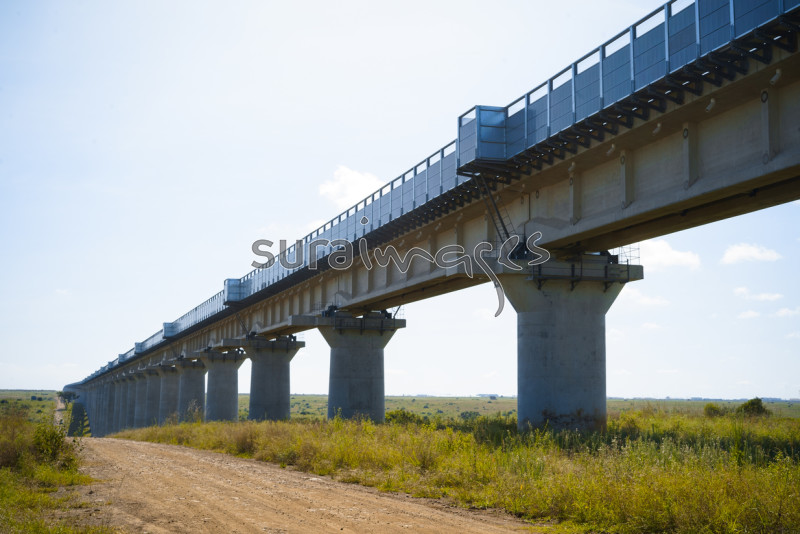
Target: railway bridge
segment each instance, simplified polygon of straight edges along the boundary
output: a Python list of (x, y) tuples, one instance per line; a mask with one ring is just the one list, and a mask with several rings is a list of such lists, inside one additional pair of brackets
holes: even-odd
[(388, 309), (488, 281), (496, 285), (499, 309), (508, 300), (518, 316), (518, 421), (521, 428), (546, 424), (568, 428), (601, 429), (606, 422), (605, 314), (625, 284), (643, 278), (643, 268), (627, 260), (618, 247), (800, 198), (800, 56), (797, 51), (800, 0), (673, 0), (626, 29), (506, 106), (476, 106), (457, 118), (457, 138), (381, 188), (289, 246), (273, 250), (269, 241), (254, 244), (254, 253), (263, 263), (243, 277), (225, 280), (220, 291), (65, 390), (77, 392), (86, 406), (94, 436), (165, 421), (170, 415), (201, 411), (207, 420), (237, 419), (238, 369), (245, 358), (252, 360), (250, 419), (289, 418), (290, 363), (304, 345), (295, 335), (316, 327), (330, 346), (329, 416), (384, 418), (384, 348), (406, 323)]

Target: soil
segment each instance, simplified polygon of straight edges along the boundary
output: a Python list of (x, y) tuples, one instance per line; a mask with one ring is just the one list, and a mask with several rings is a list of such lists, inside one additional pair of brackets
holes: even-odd
[(253, 460), (177, 446), (104, 438), (83, 438), (83, 471), (96, 479), (91, 485), (78, 487), (76, 498), (83, 506), (68, 511), (63, 519), (74, 525), (108, 526), (125, 532), (162, 533), (180, 532), (205, 533), (373, 532), (378, 533), (405, 532), (434, 532), (438, 534), (452, 534), (508, 532), (530, 532), (531, 525), (500, 511), (470, 510), (457, 507), (440, 500), (413, 498), (407, 495), (382, 493), (374, 489), (336, 481)]

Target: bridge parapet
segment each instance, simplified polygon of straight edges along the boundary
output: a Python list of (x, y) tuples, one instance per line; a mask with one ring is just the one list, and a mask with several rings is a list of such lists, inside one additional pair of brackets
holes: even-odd
[(682, 103), (684, 91), (702, 95), (704, 82), (719, 86), (722, 80), (746, 73), (748, 57), (770, 63), (772, 46), (796, 48), (797, 12), (800, 0), (696, 0), (692, 2), (673, 0), (624, 30), (506, 107), (476, 106), (458, 118), (458, 171), (467, 174), (492, 169), (490, 164), (512, 159), (527, 151), (533, 159), (551, 160), (553, 156), (563, 158), (565, 152), (573, 152), (577, 144), (587, 146), (591, 139), (602, 140), (603, 133), (615, 133), (619, 125), (630, 127), (634, 118), (647, 119), (651, 110), (663, 112), (668, 102)]

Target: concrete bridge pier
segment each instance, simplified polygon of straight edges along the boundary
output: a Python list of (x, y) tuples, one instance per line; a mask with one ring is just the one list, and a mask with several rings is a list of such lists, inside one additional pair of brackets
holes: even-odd
[(298, 342), (294, 336), (283, 336), (269, 341), (256, 339), (247, 341), (244, 346), (247, 356), (252, 362), (249, 413), (248, 418), (252, 420), (287, 420), (290, 416), (290, 362), (299, 350), (305, 346), (305, 342)]
[(142, 370), (139, 370), (133, 374), (135, 382), (135, 396), (134, 419), (133, 428), (139, 428), (147, 426), (147, 383), (148, 381), (146, 371)]
[(159, 425), (164, 424), (167, 419), (172, 415), (178, 412), (179, 375), (175, 366), (168, 364), (160, 364), (154, 368), (160, 377), (160, 394), (157, 421)]
[(334, 418), (339, 412), (343, 418), (366, 416), (376, 422), (383, 422), (385, 418), (384, 367), (384, 349), (398, 328), (405, 328), (405, 320), (388, 318), (383, 312), (373, 312), (357, 318), (353, 317), (347, 312), (334, 312), (333, 317), (320, 317), (317, 324), (319, 331), (331, 348), (328, 409), (328, 418)]
[(95, 405), (96, 407), (96, 386), (91, 384), (85, 391), (85, 407), (90, 428), (92, 435), (95, 435), (95, 429), (97, 423)]
[(126, 371), (127, 388), (126, 405), (124, 428), (134, 428), (135, 422), (135, 411), (137, 387), (136, 372), (131, 370)]
[(231, 350), (227, 352), (208, 350), (196, 353), (208, 370), (208, 377), (205, 421), (238, 421), (238, 370), (246, 357), (237, 350)]
[(190, 410), (198, 409), (202, 420), (205, 410), (205, 379), (206, 369), (202, 362), (186, 359), (180, 359), (175, 361), (175, 366), (179, 376), (178, 397), (178, 410), (179, 420), (184, 421), (189, 419)]
[(126, 398), (127, 392), (126, 388), (127, 384), (120, 372), (114, 377), (115, 393), (114, 412), (112, 428), (112, 432), (119, 432), (122, 428), (122, 409), (123, 403)]
[(529, 267), (520, 274), (499, 274), (506, 295), (517, 312), (518, 360), (518, 425), (520, 430), (547, 425), (557, 429), (601, 430), (606, 426), (606, 380), (605, 315), (626, 282), (643, 278), (642, 267), (611, 264), (607, 256), (585, 255), (575, 262), (549, 261), (543, 265), (533, 267), (533, 277)]
[(158, 421), (161, 387), (161, 377), (155, 368), (151, 367), (145, 371), (146, 377), (146, 397), (145, 426), (157, 425)]
[(96, 431), (92, 433), (97, 436), (103, 436), (105, 433), (104, 429), (105, 425), (105, 402), (107, 395), (107, 384), (100, 380), (96, 388), (94, 413), (95, 412), (94, 418)]
[(102, 412), (104, 422), (103, 423), (103, 436), (114, 432), (114, 418), (116, 398), (116, 383), (111, 376), (106, 380), (105, 391), (105, 395), (104, 404)]

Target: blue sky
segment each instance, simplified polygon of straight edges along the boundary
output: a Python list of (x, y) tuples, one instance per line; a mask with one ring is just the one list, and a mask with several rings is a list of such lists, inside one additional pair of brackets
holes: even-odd
[[(457, 116), (476, 104), (505, 105), (660, 5), (650, 0), (610, 0), (561, 3), (536, 1), (375, 3), (371, 2), (3, 2), (0, 6), (0, 269), (0, 329), (5, 343), (0, 358), (0, 388), (57, 388), (79, 380), (221, 289), (223, 280), (249, 272), (254, 239), (296, 239), (381, 184), (397, 176), (455, 137)], [(640, 245), (646, 280), (627, 286), (607, 317), (608, 394), (612, 396), (800, 397), (800, 290), (796, 267), (800, 261), (800, 203), (793, 203), (664, 237)], [(516, 319), (511, 308), (494, 320), (494, 289), (486, 285), (404, 307), (409, 327), (397, 334), (386, 350), (387, 394), (516, 394)], [(308, 331), (306, 345), (292, 363), (292, 392), (326, 393), (329, 350), (320, 335)], [(240, 392), (249, 390), (249, 365), (240, 372)]]

